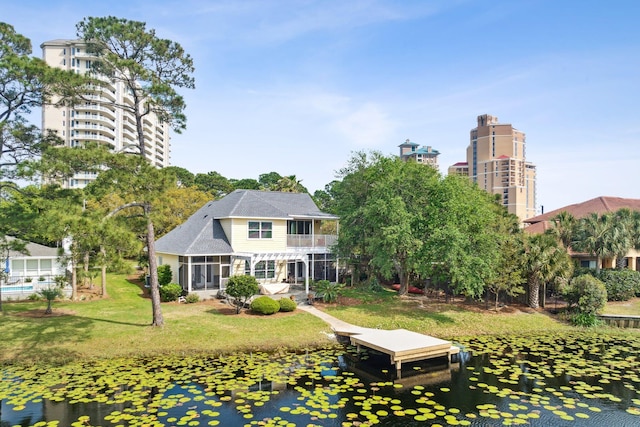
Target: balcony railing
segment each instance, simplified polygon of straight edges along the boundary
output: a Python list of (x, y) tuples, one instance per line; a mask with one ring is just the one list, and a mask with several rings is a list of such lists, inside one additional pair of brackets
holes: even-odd
[(321, 248), (329, 247), (335, 244), (337, 239), (337, 235), (326, 235), (322, 234), (310, 235), (301, 235), (287, 234), (287, 247), (298, 247)]

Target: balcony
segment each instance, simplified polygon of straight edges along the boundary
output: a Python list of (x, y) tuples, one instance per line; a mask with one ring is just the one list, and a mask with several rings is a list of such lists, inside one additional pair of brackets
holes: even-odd
[(295, 248), (327, 248), (332, 246), (336, 243), (337, 239), (337, 235), (331, 235), (319, 234), (315, 235), (305, 234), (287, 234), (287, 246)]

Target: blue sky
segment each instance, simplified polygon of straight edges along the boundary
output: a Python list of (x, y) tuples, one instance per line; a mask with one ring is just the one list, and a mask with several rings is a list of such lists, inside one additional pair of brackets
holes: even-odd
[(258, 174), (275, 171), (283, 175), (295, 174), (310, 191), (325, 187), (356, 150), (378, 150), (386, 154), (398, 154), (398, 145), (407, 139), (438, 149), (441, 173), (456, 161), (464, 161), (470, 133), (479, 114), (491, 114), (527, 133), (527, 159), (538, 166), (537, 205), (547, 211), (602, 195), (640, 198), (640, 26), (640, 2), (632, 0), (495, 0), (490, 2), (473, 0), (335, 0), (220, 0), (66, 1), (0, 0), (1, 19), (32, 40), (35, 55), (41, 56), (40, 43), (46, 40), (75, 37), (75, 24), (87, 16), (113, 16), (146, 22), (160, 37), (178, 41), (195, 60), (196, 89), (183, 91), (187, 104), (188, 130), (172, 139), (172, 164), (197, 172), (216, 171), (229, 178), (258, 178)]

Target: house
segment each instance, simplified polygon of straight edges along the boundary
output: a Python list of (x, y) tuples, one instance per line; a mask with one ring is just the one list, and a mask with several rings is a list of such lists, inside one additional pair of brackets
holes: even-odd
[[(551, 219), (552, 218), (564, 211), (572, 215), (577, 219), (584, 217), (592, 213), (602, 214), (615, 212), (622, 208), (626, 208), (631, 210), (640, 211), (640, 199), (634, 199), (602, 196), (587, 201), (570, 205), (524, 220), (525, 226), (524, 231), (531, 234), (540, 234), (553, 227)], [(588, 254), (578, 253), (570, 251), (572, 257), (578, 261), (581, 267), (596, 268), (596, 258)], [(640, 271), (640, 252), (632, 248), (625, 258), (627, 268)], [(614, 258), (606, 258), (602, 260), (602, 268), (613, 268), (616, 264)]]
[(197, 292), (203, 295), (213, 295), (224, 289), (229, 277), (235, 275), (249, 274), (257, 278), (262, 294), (286, 292), (291, 283), (303, 283), (308, 294), (310, 279), (338, 281), (337, 259), (330, 249), (337, 239), (338, 217), (321, 212), (308, 194), (249, 190), (236, 190), (221, 199), (207, 203), (185, 222), (156, 241), (156, 250), (158, 265), (168, 264), (171, 268), (174, 282), (179, 284), (188, 292)]
[[(27, 254), (16, 251), (11, 251), (1, 255), (4, 260), (3, 270), (6, 278), (2, 283), (2, 299), (19, 298), (33, 294), (42, 288), (55, 283), (56, 276), (66, 276), (68, 265), (60, 260), (60, 248), (53, 248), (31, 242), (27, 242), (26, 247)], [(15, 240), (14, 236), (6, 236), (7, 241)]]

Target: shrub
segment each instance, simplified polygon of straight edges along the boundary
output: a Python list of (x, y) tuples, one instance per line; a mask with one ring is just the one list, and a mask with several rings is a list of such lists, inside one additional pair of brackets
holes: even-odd
[(373, 277), (368, 282), (368, 289), (373, 292), (380, 292), (384, 290), (383, 286), (380, 284), (377, 278)]
[(289, 298), (282, 298), (278, 300), (279, 307), (279, 311), (284, 312), (290, 312), (294, 311), (297, 307), (297, 306), (296, 302)]
[(233, 298), (233, 300), (229, 300), (236, 306), (236, 313), (240, 312), (241, 308), (245, 306), (250, 297), (258, 293), (259, 289), (256, 278), (254, 276), (246, 275), (234, 275), (229, 278), (225, 291), (227, 295)]
[(200, 300), (198, 295), (194, 293), (189, 293), (185, 298), (185, 302), (188, 303), (196, 303)]
[(157, 267), (158, 281), (159, 286), (163, 286), (167, 285), (171, 283), (172, 277), (172, 273), (170, 265), (166, 264)]
[(634, 297), (635, 295), (640, 293), (640, 272), (626, 269), (620, 270), (609, 270), (602, 270), (598, 277), (605, 285), (609, 302), (610, 301), (626, 301)]
[(159, 288), (160, 295), (161, 301), (166, 302), (175, 301), (181, 296), (183, 289), (179, 284), (173, 283), (169, 283)]
[(253, 300), (250, 307), (252, 311), (262, 314), (266, 315), (270, 315), (275, 313), (279, 311), (280, 307), (279, 303), (273, 299), (267, 296), (262, 296)]
[(58, 287), (50, 287), (48, 288), (42, 289), (37, 293), (42, 297), (47, 300), (47, 307), (44, 314), (52, 314), (52, 301), (63, 296), (62, 290)]
[(604, 284), (599, 280), (587, 274), (572, 279), (570, 283), (563, 291), (570, 309), (575, 305), (577, 313), (595, 315), (605, 306), (607, 299), (607, 291)]
[(36, 293), (33, 293), (29, 295), (27, 299), (31, 301), (37, 301), (41, 299), (41, 296)]
[(591, 327), (599, 325), (600, 321), (597, 315), (593, 314), (583, 313), (577, 313), (571, 317), (571, 323), (576, 326), (585, 327)]
[(315, 283), (315, 290), (317, 295), (322, 297), (325, 303), (330, 303), (335, 302), (342, 292), (345, 286), (346, 285), (336, 282), (332, 283), (327, 280), (321, 280)]

